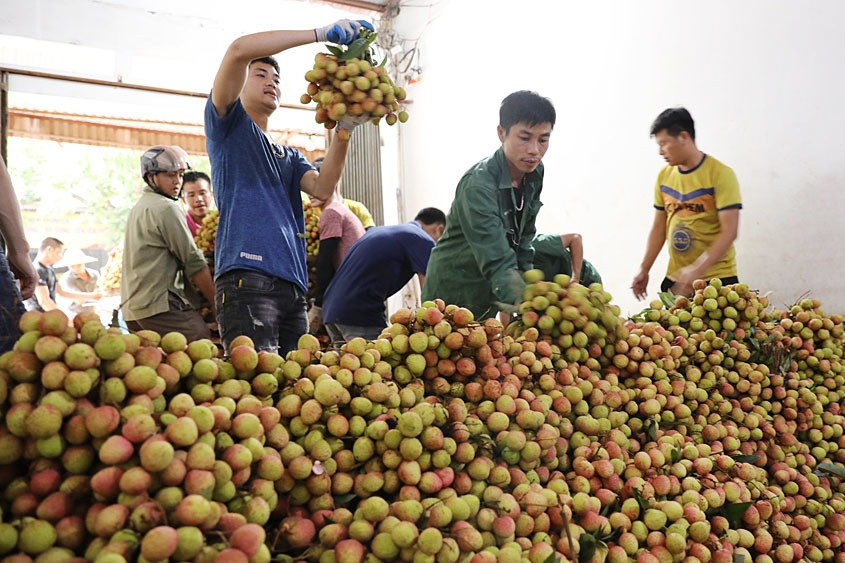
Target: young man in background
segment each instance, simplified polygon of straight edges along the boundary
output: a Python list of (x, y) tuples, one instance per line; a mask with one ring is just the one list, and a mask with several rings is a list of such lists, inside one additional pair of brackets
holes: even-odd
[(208, 214), (213, 195), (209, 176), (203, 172), (197, 171), (189, 170), (184, 173), (183, 179), (182, 194), (181, 198), (187, 209), (186, 218), (187, 224), (192, 236), (196, 236), (198, 230), (201, 225), (203, 220)]
[(26, 310), (45, 311), (59, 309), (56, 299), (57, 294), (67, 299), (94, 300), (100, 299), (100, 294), (95, 292), (83, 292), (70, 290), (58, 285), (55, 267), (64, 267), (67, 263), (60, 264), (65, 252), (64, 242), (53, 237), (48, 237), (43, 240), (33, 263), (38, 275), (38, 282), (33, 296), (25, 302)]
[(739, 212), (742, 206), (737, 178), (733, 170), (710, 155), (705, 154), (696, 146), (694, 121), (687, 109), (680, 107), (666, 109), (654, 121), (651, 132), (667, 165), (659, 172), (654, 189), (654, 203), (655, 213), (643, 260), (631, 287), (635, 296), (641, 300), (646, 297), (650, 269), (666, 241), (669, 245), (669, 265), (660, 289), (677, 295), (692, 296), (694, 292), (692, 285), (696, 279), (720, 278), (724, 284), (738, 283), (735, 253), (733, 243), (738, 234)]

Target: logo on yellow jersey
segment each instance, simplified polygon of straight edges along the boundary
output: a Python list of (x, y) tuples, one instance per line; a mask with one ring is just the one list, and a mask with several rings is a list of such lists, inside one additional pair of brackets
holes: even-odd
[(715, 191), (714, 187), (700, 188), (687, 193), (683, 193), (664, 185), (661, 185), (661, 192), (663, 197), (664, 207), (668, 215), (677, 214), (681, 216), (687, 216), (716, 210)]
[(679, 253), (683, 253), (691, 249), (693, 245), (693, 233), (682, 223), (678, 223), (673, 230), (671, 234), (671, 244), (674, 251)]

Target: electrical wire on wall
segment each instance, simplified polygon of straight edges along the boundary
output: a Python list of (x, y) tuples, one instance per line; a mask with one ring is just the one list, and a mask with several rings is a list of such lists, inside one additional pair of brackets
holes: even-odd
[(385, 65), (397, 85), (404, 88), (420, 80), (423, 71), (420, 59), (420, 40), (432, 19), (430, 13), (421, 31), (414, 37), (407, 37), (400, 34), (395, 27), (396, 19), (402, 9), (411, 8), (428, 8), (429, 12), (441, 3), (420, 3), (412, 1), (403, 2), (397, 0), (386, 5), (382, 17), (377, 24), (378, 36), (376, 44), (379, 49), (381, 57), (387, 57)]

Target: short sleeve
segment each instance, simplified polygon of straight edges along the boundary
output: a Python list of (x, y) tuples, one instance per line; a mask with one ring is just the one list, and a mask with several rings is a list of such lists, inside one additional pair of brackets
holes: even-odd
[(343, 230), (342, 225), (343, 217), (335, 210), (328, 207), (323, 210), (320, 216), (319, 228), (320, 230), (320, 240), (323, 240), (333, 238), (341, 238)]
[(716, 206), (719, 211), (731, 209), (741, 209), (742, 205), (738, 182), (734, 172), (730, 167), (726, 167), (720, 172), (715, 189)]
[(665, 210), (665, 205), (661, 188), (663, 176), (661, 172), (658, 176), (655, 182), (654, 191), (654, 205), (655, 209), (660, 210)]
[(227, 114), (221, 118), (217, 113), (216, 109), (213, 104), (211, 94), (209, 94), (206, 105), (204, 114), (205, 134), (208, 138), (217, 141), (224, 139), (228, 134), (232, 127), (236, 123), (246, 115), (239, 98), (233, 105)]
[(425, 275), (431, 252), (435, 244), (431, 238), (425, 235), (414, 238), (409, 244), (408, 251), (411, 264), (414, 272)]
[(314, 167), (299, 150), (291, 147), (285, 147), (285, 150), (290, 151), (290, 161), (293, 165), (295, 170), (294, 174), (293, 183), (288, 187), (292, 197), (295, 196), (301, 198), (301, 180), (308, 171), (317, 171)]
[(46, 267), (41, 266), (37, 261), (35, 264), (38, 276), (37, 285), (40, 286), (45, 286), (45, 287), (49, 285), (49, 272)]

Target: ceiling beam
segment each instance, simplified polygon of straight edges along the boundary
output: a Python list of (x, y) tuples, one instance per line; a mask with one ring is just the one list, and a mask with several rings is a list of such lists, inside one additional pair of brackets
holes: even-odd
[(358, 8), (377, 12), (383, 15), (391, 1), (389, 0), (385, 3), (374, 2), (365, 0), (316, 0), (320, 3), (338, 5), (346, 7)]
[[(12, 67), (0, 66), (0, 73), (5, 74), (17, 75), (95, 85), (167, 94), (190, 97), (207, 98), (208, 92), (197, 92), (146, 85), (99, 79), (30, 70)], [(278, 107), (289, 109), (316, 111), (313, 107), (307, 107), (300, 104), (280, 103)]]

